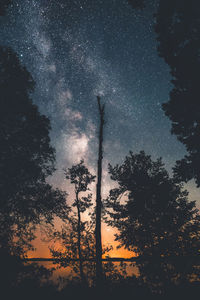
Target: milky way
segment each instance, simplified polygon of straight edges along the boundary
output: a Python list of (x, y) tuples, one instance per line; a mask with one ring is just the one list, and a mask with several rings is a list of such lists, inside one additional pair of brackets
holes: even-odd
[[(107, 162), (120, 163), (129, 151), (137, 152), (142, 150), (156, 158), (161, 156), (170, 172), (176, 160), (182, 158), (185, 153), (184, 147), (170, 133), (170, 123), (162, 110), (161, 104), (168, 100), (171, 87), (169, 69), (162, 59), (158, 57), (156, 38), (153, 27), (153, 14), (155, 10), (155, 1), (149, 1), (149, 6), (142, 12), (135, 11), (128, 5), (127, 0), (81, 0), (77, 1), (51, 0), (15, 0), (9, 9), (6, 17), (0, 19), (0, 44), (10, 46), (18, 53), (21, 61), (31, 73), (36, 83), (35, 91), (32, 97), (42, 113), (46, 114), (50, 118), (52, 126), (51, 137), (52, 143), (56, 149), (57, 171), (51, 180), (53, 184), (67, 190), (63, 172), (63, 167), (69, 167), (83, 158), (92, 170), (96, 169), (98, 115), (96, 99), (96, 95), (101, 95), (102, 101), (106, 103), (106, 116), (104, 154), (104, 183), (107, 182), (106, 171)], [(108, 190), (108, 182), (103, 192)]]

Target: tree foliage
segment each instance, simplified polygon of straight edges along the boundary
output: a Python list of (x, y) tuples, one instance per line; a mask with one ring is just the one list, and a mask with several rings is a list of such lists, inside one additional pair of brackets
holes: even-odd
[[(76, 207), (76, 211), (72, 213), (71, 217), (69, 219), (69, 224), (63, 227), (61, 233), (57, 232), (56, 235), (62, 243), (66, 252), (63, 256), (63, 251), (54, 251), (52, 248), (51, 251), (54, 257), (64, 257), (68, 256), (70, 259), (75, 258), (79, 258), (79, 265), (80, 277), (83, 284), (86, 284), (86, 278), (83, 267), (83, 260), (86, 255), (90, 257), (93, 250), (92, 244), (94, 239), (92, 233), (90, 222), (86, 221), (82, 221), (82, 213), (83, 213), (92, 206), (92, 194), (90, 193), (81, 197), (80, 194), (89, 191), (89, 185), (95, 181), (95, 176), (92, 175), (84, 164), (82, 159), (79, 164), (73, 166), (65, 171), (66, 179), (70, 180), (70, 181), (74, 186), (75, 199), (73, 203), (72, 202), (72, 207)], [(63, 235), (65, 237), (63, 240)], [(76, 268), (76, 265), (73, 266)]]
[[(90, 193), (85, 195), (85, 192), (89, 191), (89, 185), (95, 181), (95, 176), (90, 173), (83, 160), (81, 160), (79, 164), (74, 165), (66, 170), (65, 171), (66, 178), (74, 185), (75, 198), (72, 204), (72, 209), (67, 221), (62, 227), (61, 230), (55, 231), (49, 231), (49, 238), (55, 242), (57, 242), (62, 246), (59, 248), (51, 247), (51, 253), (54, 258), (60, 259), (59, 263), (61, 267), (66, 267), (70, 266), (72, 271), (71, 275), (72, 281), (81, 279), (81, 280), (84, 285), (96, 281), (95, 269), (96, 251), (95, 226), (96, 221), (95, 218), (95, 213), (92, 209), (92, 194)], [(119, 273), (115, 269), (111, 263), (112, 269), (108, 270), (109, 268), (108, 264), (105, 264), (104, 273), (110, 276), (115, 270), (115, 275)], [(111, 246), (104, 246), (102, 253), (104, 254), (109, 252), (112, 248)], [(83, 219), (83, 212), (88, 212), (84, 221)]]
[[(125, 248), (138, 254), (140, 258), (137, 263), (139, 268), (141, 278), (150, 286), (152, 290), (162, 291), (173, 284), (189, 280), (193, 276), (197, 279), (199, 275), (199, 270), (195, 268), (195, 263), (188, 258), (199, 255), (200, 219), (194, 202), (189, 202), (187, 198), (187, 192), (182, 190), (182, 185), (174, 183), (174, 180), (170, 178), (162, 163), (161, 159), (154, 161), (147, 155), (143, 151), (135, 155), (130, 151), (130, 155), (126, 157), (123, 164), (113, 167), (109, 164), (109, 171), (111, 178), (118, 183), (118, 187), (111, 190), (109, 198), (107, 200), (107, 208), (109, 212), (108, 224), (119, 229), (115, 239), (120, 242)], [(182, 262), (181, 257), (184, 257)]]
[(200, 49), (200, 5), (198, 0), (170, 0), (168, 1), (160, 1), (156, 18), (156, 24), (155, 28), (159, 44), (158, 49), (159, 54), (166, 62), (170, 67), (172, 78), (173, 88), (171, 92), (169, 101), (163, 105), (164, 110), (166, 114), (172, 122), (172, 133), (177, 135), (177, 137), (186, 147), (188, 154), (181, 160), (177, 162), (175, 172), (177, 179), (187, 181), (194, 178), (198, 186), (200, 185), (200, 142), (199, 138), (200, 132), (200, 115), (199, 92), (200, 64), (199, 47)]
[(0, 3), (0, 16), (4, 16), (6, 13), (6, 11), (11, 2), (11, 0), (1, 0)]
[(71, 166), (73, 167), (71, 168), (67, 168), (69, 169), (65, 170), (66, 179), (70, 180), (71, 184), (74, 184), (75, 189), (75, 193), (85, 192), (85, 191), (89, 190), (89, 189), (88, 185), (95, 181), (95, 176), (90, 173), (88, 169), (84, 164), (84, 160), (81, 160), (79, 164)]
[(10, 48), (0, 47), (0, 54), (0, 146), (0, 237), (1, 247), (15, 246), (18, 252), (24, 244), (29, 248), (31, 240), (34, 238), (33, 232), (36, 224), (39, 224), (42, 220), (49, 223), (52, 222), (54, 214), (65, 219), (67, 213), (66, 198), (65, 193), (53, 188), (46, 182), (46, 178), (54, 172), (55, 151), (50, 144), (49, 132), (51, 127), (47, 117), (39, 113), (37, 106), (32, 103), (31, 94), (34, 88), (34, 82), (29, 72), (21, 65), (17, 56)]

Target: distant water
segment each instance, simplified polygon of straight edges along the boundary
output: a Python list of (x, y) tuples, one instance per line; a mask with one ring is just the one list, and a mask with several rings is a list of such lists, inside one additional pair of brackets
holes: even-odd
[[(49, 261), (45, 261), (43, 262), (37, 262), (37, 264), (46, 268), (52, 270), (52, 274), (50, 278), (58, 287), (60, 290), (67, 282), (76, 281), (81, 281), (80, 275), (79, 262), (68, 262), (65, 266), (61, 266), (57, 263)], [(139, 273), (137, 268), (133, 262), (103, 262), (103, 267), (108, 278), (113, 278), (116, 280), (118, 278), (130, 276), (135, 276), (137, 277)], [(83, 264), (84, 272), (85, 276), (91, 285), (95, 276), (95, 262), (84, 262)], [(30, 264), (30, 262), (27, 263)]]

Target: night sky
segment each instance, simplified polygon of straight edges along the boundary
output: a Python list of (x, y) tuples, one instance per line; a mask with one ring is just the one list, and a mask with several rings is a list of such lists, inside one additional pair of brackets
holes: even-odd
[[(104, 196), (108, 192), (110, 185), (106, 174), (108, 161), (113, 164), (121, 163), (125, 156), (131, 150), (135, 153), (143, 149), (154, 158), (162, 157), (169, 172), (176, 161), (185, 155), (185, 148), (170, 132), (171, 125), (169, 120), (164, 114), (161, 105), (169, 99), (169, 92), (171, 88), (169, 66), (158, 56), (156, 37), (153, 26), (153, 15), (156, 10), (156, 1), (149, 0), (147, 8), (143, 11), (134, 11), (129, 5), (127, 0), (28, 0), (15, 0), (10, 7), (6, 16), (0, 19), (0, 44), (10, 46), (17, 52), (21, 61), (31, 73), (36, 83), (35, 91), (32, 97), (34, 102), (38, 105), (40, 112), (45, 114), (50, 118), (52, 127), (51, 135), (52, 143), (56, 149), (57, 170), (50, 182), (57, 186), (70, 191), (62, 169), (78, 162), (83, 158), (91, 171), (96, 172), (98, 115), (96, 96), (101, 94), (102, 102), (106, 102), (106, 116), (104, 152)], [(188, 186), (191, 193), (191, 199), (198, 199), (199, 193), (191, 182)]]

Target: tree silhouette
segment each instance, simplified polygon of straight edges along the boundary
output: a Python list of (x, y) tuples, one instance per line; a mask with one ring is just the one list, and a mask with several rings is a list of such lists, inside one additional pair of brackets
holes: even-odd
[[(66, 179), (70, 180), (71, 184), (74, 184), (75, 199), (72, 206), (76, 207), (77, 211), (77, 226), (75, 225), (74, 218), (72, 223), (73, 229), (76, 229), (77, 235), (77, 243), (79, 259), (80, 267), (80, 273), (83, 283), (86, 281), (83, 270), (83, 259), (82, 255), (81, 236), (81, 232), (84, 230), (85, 224), (81, 219), (81, 213), (83, 213), (92, 205), (91, 200), (92, 200), (92, 196), (93, 195), (89, 194), (86, 196), (80, 198), (80, 194), (89, 190), (89, 187), (88, 187), (91, 183), (95, 181), (95, 176), (92, 175), (85, 166), (83, 160), (78, 164), (73, 166), (65, 171)], [(89, 234), (88, 237), (86, 238), (89, 238)]]
[(137, 262), (142, 280), (150, 287), (152, 291), (165, 293), (171, 287), (176, 284), (183, 284), (191, 279), (198, 280), (199, 276), (199, 268), (195, 268), (197, 263), (196, 259), (199, 254), (200, 240), (200, 217), (195, 206), (195, 202), (189, 202), (187, 198), (188, 193), (182, 190), (182, 186), (176, 183), (169, 176), (163, 165), (161, 159), (152, 162), (151, 157), (142, 152), (135, 155), (130, 151), (130, 155), (126, 157), (123, 164), (113, 167), (109, 164), (109, 171), (111, 178), (118, 183), (118, 187), (111, 190), (106, 206), (110, 216), (107, 219), (108, 224), (118, 229), (119, 233), (116, 234), (116, 240), (120, 242), (122, 246), (139, 255), (139, 258)]
[(101, 213), (102, 209), (101, 190), (102, 171), (103, 149), (103, 135), (104, 123), (105, 105), (102, 105), (99, 96), (97, 96), (97, 100), (99, 112), (100, 121), (99, 132), (99, 146), (98, 155), (97, 172), (97, 176), (96, 197), (96, 227), (95, 231), (96, 245), (96, 282), (97, 286), (101, 287), (102, 279), (103, 279), (102, 260), (102, 250), (101, 229)]
[(172, 122), (172, 133), (177, 135), (178, 140), (182, 142), (186, 147), (188, 154), (182, 160), (178, 161), (174, 170), (177, 179), (187, 181), (194, 178), (198, 186), (200, 185), (200, 142), (199, 138), (200, 130), (200, 115), (199, 92), (200, 64), (199, 52), (200, 42), (200, 6), (198, 0), (171, 0), (167, 1), (160, 1), (156, 18), (156, 24), (155, 28), (159, 44), (158, 49), (159, 55), (164, 58), (165, 62), (170, 66), (172, 77), (173, 88), (171, 92), (169, 101), (163, 105), (165, 113)]
[[(38, 291), (41, 287), (41, 284), (46, 282), (49, 280), (52, 273), (52, 270), (46, 268), (35, 263), (33, 264), (25, 264), (19, 257), (12, 255), (8, 254), (4, 249), (0, 249), (0, 266), (1, 264), (0, 273), (1, 291), (2, 295), (5, 295), (6, 299), (14, 299), (12, 298), (21, 299), (27, 299), (28, 295), (30, 300), (30, 292), (32, 296), (32, 293), (37, 289)], [(26, 294), (26, 297), (21, 297)]]
[(0, 16), (4, 16), (6, 13), (6, 11), (8, 7), (11, 3), (11, 0), (1, 0), (0, 3)]
[[(65, 171), (66, 178), (74, 185), (75, 199), (71, 206), (75, 208), (75, 211), (72, 209), (65, 224), (61, 226), (61, 230), (56, 231), (49, 229), (48, 236), (51, 241), (58, 242), (62, 246), (57, 249), (57, 247), (51, 247), (50, 250), (52, 255), (55, 259), (59, 259), (59, 262), (56, 260), (60, 267), (71, 267), (72, 271), (71, 275), (68, 275), (69, 279), (71, 276), (71, 283), (81, 278), (82, 284), (85, 286), (92, 283), (96, 283), (96, 269), (95, 265), (96, 259), (96, 239), (95, 235), (96, 225), (96, 215), (94, 211), (89, 210), (92, 206), (92, 194), (79, 196), (83, 193), (90, 190), (89, 189), (88, 185), (95, 181), (95, 176), (92, 175), (85, 166), (83, 160), (78, 164), (73, 166)], [(104, 275), (109, 278), (119, 276), (119, 272), (111, 262), (104, 264)], [(112, 251), (112, 246), (106, 245), (108, 246), (103, 246), (102, 254), (108, 254), (111, 249)], [(87, 212), (86, 220), (82, 221), (81, 213)], [(78, 274), (78, 279), (74, 276)]]
[[(51, 254), (55, 261), (57, 268), (67, 268), (71, 271), (67, 274), (67, 278), (65, 281), (68, 287), (74, 285), (75, 283), (80, 284), (80, 278), (81, 280), (81, 286), (87, 288), (91, 286), (96, 287), (96, 252), (95, 229), (95, 213), (89, 213), (89, 220), (87, 216), (87, 221), (81, 221), (81, 250), (82, 264), (80, 264), (78, 244), (77, 227), (77, 220), (76, 216), (70, 216), (60, 230), (56, 231), (50, 230), (48, 234), (50, 240), (61, 246), (54, 246), (50, 247)], [(103, 274), (106, 279), (101, 287), (101, 291), (105, 290), (109, 286), (112, 290), (112, 285), (115, 283), (119, 283), (126, 275), (126, 264), (121, 263), (119, 267), (115, 265), (112, 261), (108, 261), (103, 263)], [(102, 250), (102, 255), (108, 256), (109, 251), (114, 248), (108, 244), (109, 245), (103, 245)], [(83, 269), (82, 278), (81, 277), (81, 268)], [(97, 287), (98, 297), (99, 295), (99, 287)]]
[(51, 146), (49, 137), (50, 123), (47, 117), (39, 113), (37, 106), (32, 103), (30, 95), (34, 88), (34, 82), (29, 72), (21, 65), (17, 56), (10, 48), (0, 47), (0, 92), (1, 96), (0, 101), (0, 153), (0, 248), (7, 248), (10, 252), (19, 254), (25, 251), (31, 247), (31, 241), (34, 237), (35, 226), (41, 222), (52, 223), (54, 214), (62, 218), (66, 218), (68, 209), (66, 203), (66, 194), (57, 189), (53, 189), (46, 181), (47, 177), (52, 174), (55, 169), (54, 165), (55, 159), (55, 151)]
[[(94, 225), (94, 221), (90, 220), (84, 221), (80, 220), (80, 233), (78, 238), (78, 224), (77, 215), (71, 215), (62, 227), (61, 230), (49, 232), (49, 236), (51, 241), (60, 245), (60, 248), (54, 246), (50, 247), (50, 251), (53, 258), (60, 260), (58, 262), (56, 259), (56, 265), (60, 268), (64, 267), (65, 268), (69, 267), (71, 272), (67, 275), (68, 281), (75, 282), (80, 282), (81, 279), (81, 285), (86, 287), (90, 281), (94, 281), (95, 277), (95, 267), (94, 263), (95, 255), (95, 244)], [(77, 245), (80, 243), (80, 246)]]

